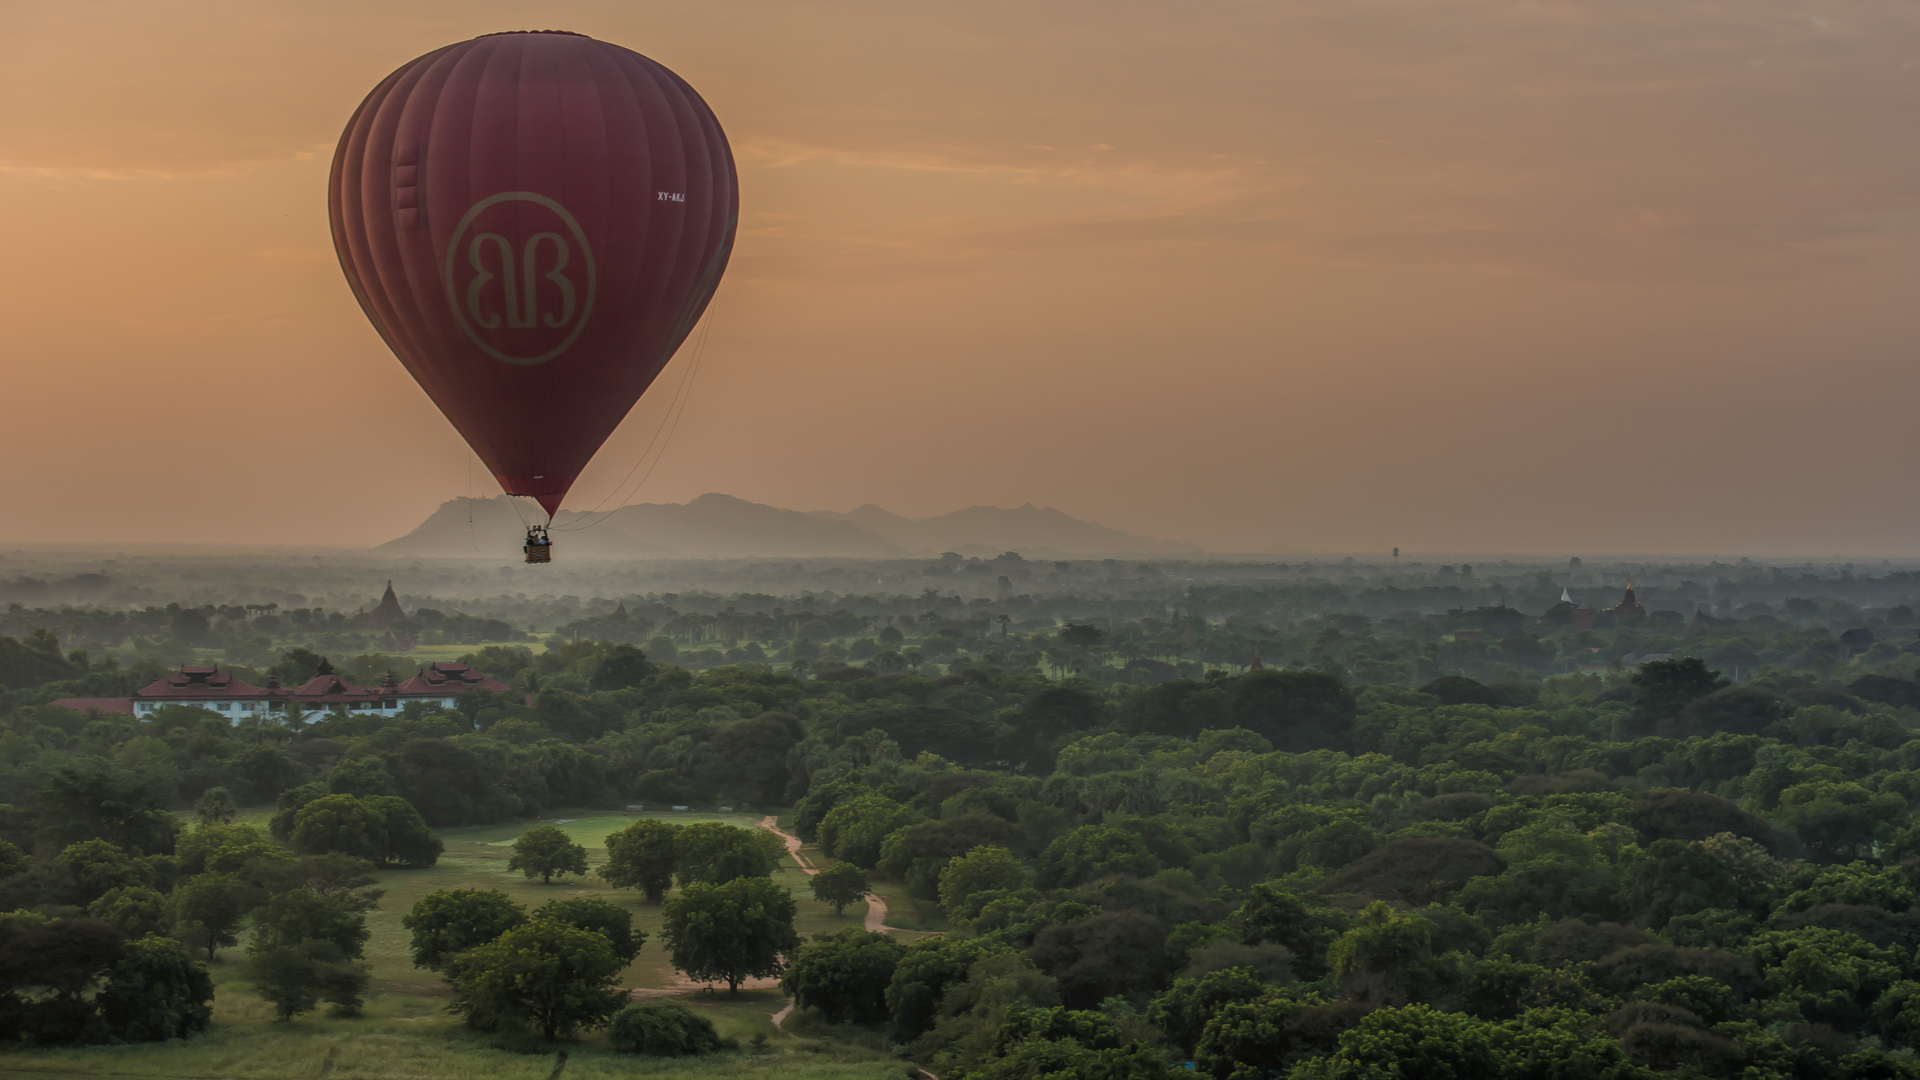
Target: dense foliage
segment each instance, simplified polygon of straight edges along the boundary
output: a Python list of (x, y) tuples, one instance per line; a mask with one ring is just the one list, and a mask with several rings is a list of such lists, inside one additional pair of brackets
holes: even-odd
[[(824, 1021), (873, 1027), (944, 1078), (1157, 1075), (1177, 1061), (1214, 1076), (1863, 1077), (1920, 1076), (1920, 694), (1904, 651), (1915, 579), (1723, 566), (1643, 590), (1644, 615), (1591, 625), (1544, 574), (1510, 567), (1302, 573), (1258, 582), (1229, 567), (1180, 587), (1155, 567), (953, 558), (919, 567), (920, 596), (634, 598), (620, 611), (584, 612), (539, 653), (503, 642), (468, 658), (525, 692), (463, 694), (458, 709), (227, 719), (179, 707), (143, 719), (54, 708), (54, 696), (122, 692), (135, 671), (62, 650), (58, 633), (21, 630), (4, 651), (12, 697), (0, 731), (0, 910), (21, 909), (0, 949), (9, 973), (46, 927), (61, 926), (88, 961), (57, 982), (12, 983), (4, 1005), (50, 1042), (194, 1031), (194, 959), (245, 943), (258, 985), (284, 1016), (324, 1003), (351, 1012), (373, 868), (429, 865), (439, 853), (432, 829), (530, 816), (552, 807), (692, 804), (780, 811), (828, 863), (815, 894), (839, 908), (875, 887), (951, 930), (906, 943), (856, 930), (799, 942), (789, 893), (765, 878), (781, 851), (775, 837), (721, 826), (639, 823), (610, 837), (604, 866), (562, 835), (532, 828), (515, 854), (529, 875), (593, 873), (665, 908), (664, 947), (684, 972), (725, 985), (773, 975)], [(476, 1025), (526, 1025), (553, 1037), (608, 1024), (631, 1047), (681, 1038), (674, 1016), (623, 1014), (611, 981), (641, 947), (620, 906), (562, 900), (530, 913), (483, 890), (447, 890), (407, 914), (416, 962), (443, 972)], [(229, 821), (241, 805), (275, 808), (268, 834)], [(262, 633), (259, 614), (208, 623), (212, 636)], [(265, 666), (306, 664), (309, 638)], [(138, 945), (143, 975), (113, 975)]]

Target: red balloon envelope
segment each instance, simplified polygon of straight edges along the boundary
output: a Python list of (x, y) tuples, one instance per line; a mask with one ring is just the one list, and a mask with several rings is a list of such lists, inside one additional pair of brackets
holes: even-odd
[(510, 494), (533, 497), (552, 515), (584, 466), (665, 366), (702, 315), (728, 262), (737, 223), (737, 180), (728, 144), (712, 112), (692, 88), (667, 68), (627, 49), (576, 34), (544, 31), (483, 36), (429, 53), (396, 70), (369, 94), (346, 127), (334, 156), (328, 195), (333, 238), (344, 272), (366, 314), (404, 365)]

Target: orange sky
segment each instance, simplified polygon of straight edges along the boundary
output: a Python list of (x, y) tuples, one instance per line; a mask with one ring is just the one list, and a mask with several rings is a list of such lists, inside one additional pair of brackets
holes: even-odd
[[(328, 238), (323, 188), (334, 139), (365, 91), (406, 59), (476, 33), (552, 26), (618, 42), (672, 66), (709, 100), (734, 141), (746, 212), (683, 423), (637, 501), (679, 501), (710, 490), (806, 510), (876, 503), (909, 515), (1031, 500), (1128, 530), (1230, 550), (1920, 554), (1915, 342), (1920, 323), (1920, 9), (1909, 4), (1694, 0), (1100, 3), (133, 3), (12, 0), (0, 39), (0, 373), (2, 539), (368, 544), (396, 535), (469, 486), (465, 449), (366, 324), (342, 281)], [(667, 393), (657, 391), (602, 452), (569, 503), (589, 507), (613, 490), (659, 422)]]

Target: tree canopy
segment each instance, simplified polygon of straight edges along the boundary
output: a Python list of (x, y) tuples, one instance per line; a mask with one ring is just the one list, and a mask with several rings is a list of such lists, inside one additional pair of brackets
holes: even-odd
[(800, 943), (793, 924), (798, 908), (788, 889), (762, 877), (741, 877), (718, 884), (691, 883), (665, 905), (664, 937), (675, 967), (697, 981), (724, 982), (733, 993), (746, 978), (780, 976)]

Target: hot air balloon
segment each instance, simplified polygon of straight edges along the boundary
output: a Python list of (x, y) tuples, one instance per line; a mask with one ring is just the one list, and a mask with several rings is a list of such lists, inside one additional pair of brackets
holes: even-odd
[[(582, 469), (663, 369), (706, 310), (728, 261), (737, 226), (738, 183), (727, 139), (711, 110), (687, 83), (661, 64), (617, 45), (562, 31), (495, 33), (445, 47), (403, 65), (371, 91), (348, 122), (336, 150), (329, 182), (329, 212), (337, 257), (361, 307), (393, 352), (509, 494), (534, 499), (551, 518)], [(527, 560), (546, 562), (552, 553), (544, 525), (528, 529)]]

